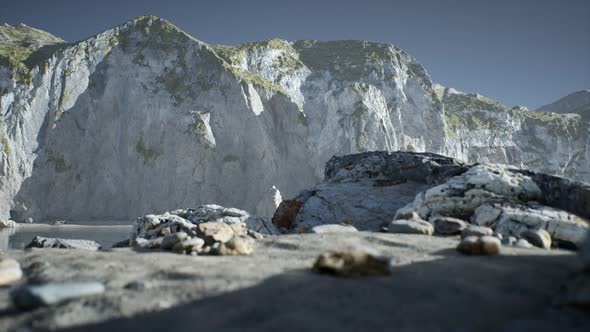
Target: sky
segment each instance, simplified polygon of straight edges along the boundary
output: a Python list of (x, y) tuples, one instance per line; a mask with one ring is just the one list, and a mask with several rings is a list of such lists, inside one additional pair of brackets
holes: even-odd
[(128, 0), (75, 1), (67, 0), (0, 0), (0, 23), (16, 24), (21, 23), (47, 31), (68, 41), (80, 40), (141, 15), (154, 15), (170, 21), (198, 39), (213, 44), (234, 44), (277, 37), (289, 40), (307, 39), (326, 40), (369, 40), (393, 43), (416, 57), (426, 68), (434, 82), (466, 92), (477, 92), (499, 101), (508, 106), (523, 105), (533, 109), (556, 100), (574, 91), (590, 89), (590, 0), (440, 0), (436, 1), (418, 0), (355, 0), (324, 1), (320, 0), (242, 0), (234, 1)]

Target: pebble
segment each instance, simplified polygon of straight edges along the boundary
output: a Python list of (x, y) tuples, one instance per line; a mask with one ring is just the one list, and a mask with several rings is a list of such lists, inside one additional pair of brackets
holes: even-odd
[(476, 226), (472, 225), (467, 228), (464, 229), (461, 234), (461, 238), (465, 238), (471, 236), (492, 236), (494, 233), (492, 229), (487, 227), (481, 226)]
[(390, 258), (378, 257), (363, 251), (341, 251), (337, 252), (332, 252), (321, 254), (317, 259), (312, 269), (318, 273), (327, 274), (344, 277), (375, 276), (381, 276), (390, 275), (393, 264), (393, 260)]
[(234, 230), (228, 225), (222, 222), (206, 222), (200, 224), (197, 226), (198, 236), (204, 239), (206, 244), (210, 245), (216, 242), (224, 243), (230, 240), (234, 237)]
[(92, 281), (88, 282), (77, 282), (51, 283), (40, 285), (30, 286), (26, 286), (11, 293), (12, 300), (17, 307), (27, 310), (44, 306), (48, 306), (56, 304), (66, 300), (103, 293), (105, 289), (104, 285), (99, 282)]
[(324, 224), (322, 225), (318, 225), (311, 228), (310, 233), (315, 233), (319, 234), (326, 233), (343, 233), (358, 232), (358, 231), (355, 227), (351, 225), (341, 224)]
[(255, 241), (253, 238), (246, 236), (237, 236), (230, 240), (225, 243), (220, 244), (219, 248), (216, 250), (217, 254), (222, 255), (240, 256), (241, 255), (251, 255), (254, 249)]
[(395, 216), (394, 219), (395, 220), (422, 220), (422, 219), (417, 212), (413, 211), (398, 211)]
[(72, 249), (97, 250), (101, 249), (101, 245), (95, 241), (79, 239), (70, 239), (52, 238), (48, 238), (37, 236), (25, 247), (28, 248), (51, 248)]
[(499, 253), (501, 246), (500, 240), (496, 237), (488, 235), (479, 237), (477, 236), (468, 236), (462, 239), (458, 246), (457, 245), (457, 250), (462, 253), (468, 255), (495, 255)]
[(434, 225), (435, 233), (441, 235), (454, 235), (461, 234), (462, 231), (469, 226), (469, 223), (457, 218), (441, 216), (430, 217), (429, 222)]
[(429, 223), (423, 220), (408, 220), (398, 219), (391, 222), (388, 227), (388, 232), (391, 233), (415, 234), (432, 235), (434, 231), (434, 227)]
[(264, 235), (261, 234), (261, 233), (251, 230), (248, 229), (247, 231), (247, 235), (257, 240), (259, 240), (264, 239)]
[(23, 275), (20, 265), (16, 260), (9, 258), (2, 258), (0, 261), (0, 286), (6, 286), (12, 284), (17, 281), (21, 279)]
[(520, 234), (521, 237), (526, 240), (531, 244), (537, 247), (543, 248), (549, 250), (551, 247), (552, 242), (550, 234), (546, 230), (542, 229), (527, 229)]
[(533, 247), (531, 243), (530, 243), (525, 239), (521, 238), (516, 241), (515, 246), (521, 248), (531, 248)]

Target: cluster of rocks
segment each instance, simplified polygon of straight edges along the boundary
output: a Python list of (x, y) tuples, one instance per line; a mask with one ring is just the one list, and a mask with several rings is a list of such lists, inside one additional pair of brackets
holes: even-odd
[(572, 249), (579, 247), (584, 240), (590, 227), (587, 219), (590, 215), (590, 186), (554, 176), (517, 169), (511, 166), (490, 164), (465, 165), (450, 158), (426, 153), (392, 152), (376, 152), (332, 158), (326, 167), (325, 180), (313, 189), (304, 191), (294, 199), (282, 201), (273, 218), (273, 223), (289, 232), (306, 232), (321, 225), (338, 222), (350, 224), (361, 230), (380, 230), (395, 233), (404, 233), (447, 236), (462, 235), (462, 242), (458, 249), (462, 252), (472, 254), (497, 254), (501, 245), (513, 245), (524, 248), (534, 246), (549, 249), (556, 246)]
[[(540, 185), (530, 176), (522, 173), (511, 167), (500, 165), (476, 165), (464, 173), (450, 179), (446, 182), (418, 194), (413, 202), (397, 211), (394, 220), (389, 227), (389, 231), (395, 231), (397, 225), (403, 222), (411, 224), (416, 233), (419, 233), (418, 228), (427, 228), (426, 223), (433, 226), (427, 230), (444, 236), (458, 234), (474, 226), (485, 227), (489, 230), (487, 235), (495, 234), (505, 244), (523, 247), (537, 246), (546, 249), (556, 246), (576, 248), (583, 242), (589, 229), (588, 221), (572, 212), (561, 209), (570, 207), (570, 202), (552, 207), (542, 203), (545, 197)], [(473, 248), (473, 243), (481, 243), (469, 238), (461, 248)], [(565, 179), (551, 178), (553, 182), (566, 181)], [(579, 184), (580, 188), (590, 191), (584, 184)], [(584, 204), (582, 200), (578, 204)]]
[(226, 208), (216, 205), (202, 205), (195, 209), (181, 209), (159, 215), (150, 214), (138, 219), (134, 224), (130, 239), (131, 246), (136, 248), (169, 250), (178, 253), (197, 255), (202, 254), (235, 255), (250, 255), (254, 249), (255, 240), (263, 238), (263, 234), (253, 229), (261, 230), (267, 234), (277, 234), (277, 229), (262, 219), (252, 215), (245, 211), (233, 208)]

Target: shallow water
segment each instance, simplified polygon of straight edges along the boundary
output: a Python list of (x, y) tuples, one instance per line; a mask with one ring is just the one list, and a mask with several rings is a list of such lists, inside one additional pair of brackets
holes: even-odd
[(72, 239), (80, 239), (93, 240), (101, 244), (103, 248), (109, 248), (115, 243), (128, 238), (132, 225), (115, 222), (107, 222), (103, 223), (95, 222), (95, 224), (90, 224), (86, 223), (82, 224), (50, 225), (44, 224), (19, 224), (17, 228), (0, 229), (0, 250), (15, 249), (23, 249), (36, 236), (50, 237)]

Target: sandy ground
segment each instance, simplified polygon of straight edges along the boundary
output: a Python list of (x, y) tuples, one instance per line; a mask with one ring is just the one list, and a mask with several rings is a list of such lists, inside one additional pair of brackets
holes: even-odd
[[(192, 331), (202, 330), (251, 329), (271, 331), (332, 330), (366, 331), (371, 330), (416, 331), (568, 331), (573, 330), (590, 331), (590, 314), (553, 304), (561, 286), (571, 273), (579, 268), (578, 258), (569, 252), (554, 250), (503, 248), (502, 255), (491, 257), (468, 257), (456, 253), (457, 238), (449, 238), (360, 232), (343, 234), (315, 234), (276, 236), (259, 241), (254, 255), (249, 257), (184, 256), (160, 252), (140, 253), (125, 249), (97, 252), (58, 249), (10, 250), (5, 254), (19, 260), (27, 276), (23, 283), (74, 280), (98, 280), (105, 283), (107, 290), (103, 295), (75, 300), (56, 306), (22, 313), (10, 305), (8, 288), (0, 289), (0, 331), (25, 331), (63, 328), (74, 331)], [(391, 276), (347, 279), (315, 274), (308, 270), (321, 252), (351, 248), (369, 250), (379, 254), (395, 256), (397, 264)], [(124, 287), (134, 281), (145, 281), (143, 289)]]

